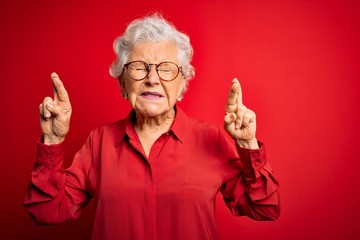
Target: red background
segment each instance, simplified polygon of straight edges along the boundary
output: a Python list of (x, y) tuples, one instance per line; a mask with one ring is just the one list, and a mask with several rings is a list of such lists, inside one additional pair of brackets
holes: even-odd
[(83, 239), (90, 235), (93, 204), (89, 206), (79, 220), (55, 226), (38, 226), (34, 224), (21, 204), (23, 194), (30, 178), (30, 172), (35, 160), (36, 142), (41, 134), (38, 121), (38, 106), (45, 96), (52, 95), (52, 86), (49, 76), (52, 71), (58, 72), (69, 92), (74, 108), (71, 129), (65, 144), (67, 160), (64, 165), (69, 166), (75, 153), (83, 144), (90, 130), (101, 124), (114, 121), (126, 115), (130, 108), (127, 102), (122, 98), (116, 81), (109, 76), (108, 68), (114, 57), (112, 46), (113, 39), (124, 32), (126, 24), (132, 20), (154, 11), (161, 12), (180, 29), (190, 35), (195, 52), (193, 63), (197, 71), (180, 106), (191, 116), (221, 125), (224, 113), (224, 106), (232, 78), (237, 76), (242, 84), (245, 104), (256, 112), (258, 117), (258, 138), (266, 143), (268, 156), (281, 182), (282, 215), (277, 222), (258, 222), (245, 218), (232, 217), (219, 196), (217, 207), (218, 222), (221, 239), (359, 239), (359, 166), (359, 95), (359, 5), (358, 1), (192, 1), (168, 1), (162, 0), (114, 1), (18, 1), (2, 0), (0, 4), (1, 48), (1, 123), (2, 128), (1, 155), (0, 239)]

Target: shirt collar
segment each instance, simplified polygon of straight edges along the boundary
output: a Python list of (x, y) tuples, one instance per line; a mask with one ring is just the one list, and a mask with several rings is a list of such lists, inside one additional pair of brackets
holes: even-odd
[(127, 137), (131, 138), (136, 135), (136, 133), (133, 127), (132, 122), (133, 117), (135, 113), (134, 110), (133, 110), (128, 113), (128, 114), (124, 119), (119, 122), (121, 122), (119, 132), (118, 139), (117, 143), (119, 144), (123, 141), (125, 137)]
[(176, 112), (176, 116), (172, 126), (170, 129), (170, 130), (182, 144), (185, 139), (185, 135), (187, 131), (185, 130), (188, 122), (189, 120), (189, 118), (181, 108), (177, 106), (175, 106)]
[[(174, 121), (168, 133), (172, 133), (182, 144), (184, 140), (186, 132), (185, 130), (188, 119), (189, 118), (182, 109), (177, 106), (175, 106), (176, 114), (176, 116)], [(133, 110), (121, 121), (119, 121), (123, 124), (120, 124), (119, 129), (118, 141), (117, 142), (118, 144), (122, 142), (126, 136), (127, 137), (132, 138), (137, 136), (134, 128), (132, 122), (135, 116), (135, 111)]]

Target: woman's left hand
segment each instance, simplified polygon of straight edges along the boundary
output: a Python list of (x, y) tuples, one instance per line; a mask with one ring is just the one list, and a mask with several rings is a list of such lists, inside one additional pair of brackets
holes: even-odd
[(251, 149), (255, 149), (259, 148), (255, 134), (256, 134), (256, 117), (255, 113), (244, 105), (242, 101), (242, 92), (240, 83), (235, 77), (232, 82), (231, 90), (230, 90), (226, 107), (226, 115), (224, 118), (224, 128), (229, 134), (241, 147)]

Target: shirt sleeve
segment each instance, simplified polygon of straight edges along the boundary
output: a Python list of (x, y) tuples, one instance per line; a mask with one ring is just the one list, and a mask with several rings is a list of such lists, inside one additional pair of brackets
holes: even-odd
[(76, 155), (71, 167), (65, 170), (63, 164), (63, 144), (47, 145), (37, 142), (37, 158), (31, 173), (31, 178), (30, 183), (24, 195), (23, 204), (28, 211), (31, 217), (33, 217), (36, 223), (41, 224), (50, 224), (62, 222), (71, 219), (77, 218), (91, 197), (87, 190), (86, 183), (86, 177), (91, 155), (90, 146), (90, 136), (88, 141)]
[(255, 150), (244, 149), (236, 145), (237, 157), (233, 157), (230, 152), (235, 147), (229, 147), (227, 141), (224, 139), (220, 141), (221, 149), (226, 152), (223, 156), (227, 156), (223, 165), (224, 177), (224, 182), (220, 190), (223, 195), (226, 204), (233, 215), (240, 216), (244, 215), (257, 220), (274, 220), (278, 218), (280, 213), (279, 192), (279, 183), (276, 177), (275, 177), (272, 169), (266, 158), (265, 147), (263, 143), (259, 142), (260, 148)]

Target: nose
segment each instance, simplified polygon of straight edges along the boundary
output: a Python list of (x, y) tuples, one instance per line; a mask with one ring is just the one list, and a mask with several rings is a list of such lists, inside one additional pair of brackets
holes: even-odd
[(157, 73), (156, 69), (156, 65), (151, 64), (150, 66), (149, 64), (149, 73), (145, 80), (147, 80), (145, 81), (151, 84), (156, 84), (160, 82), (160, 79)]

